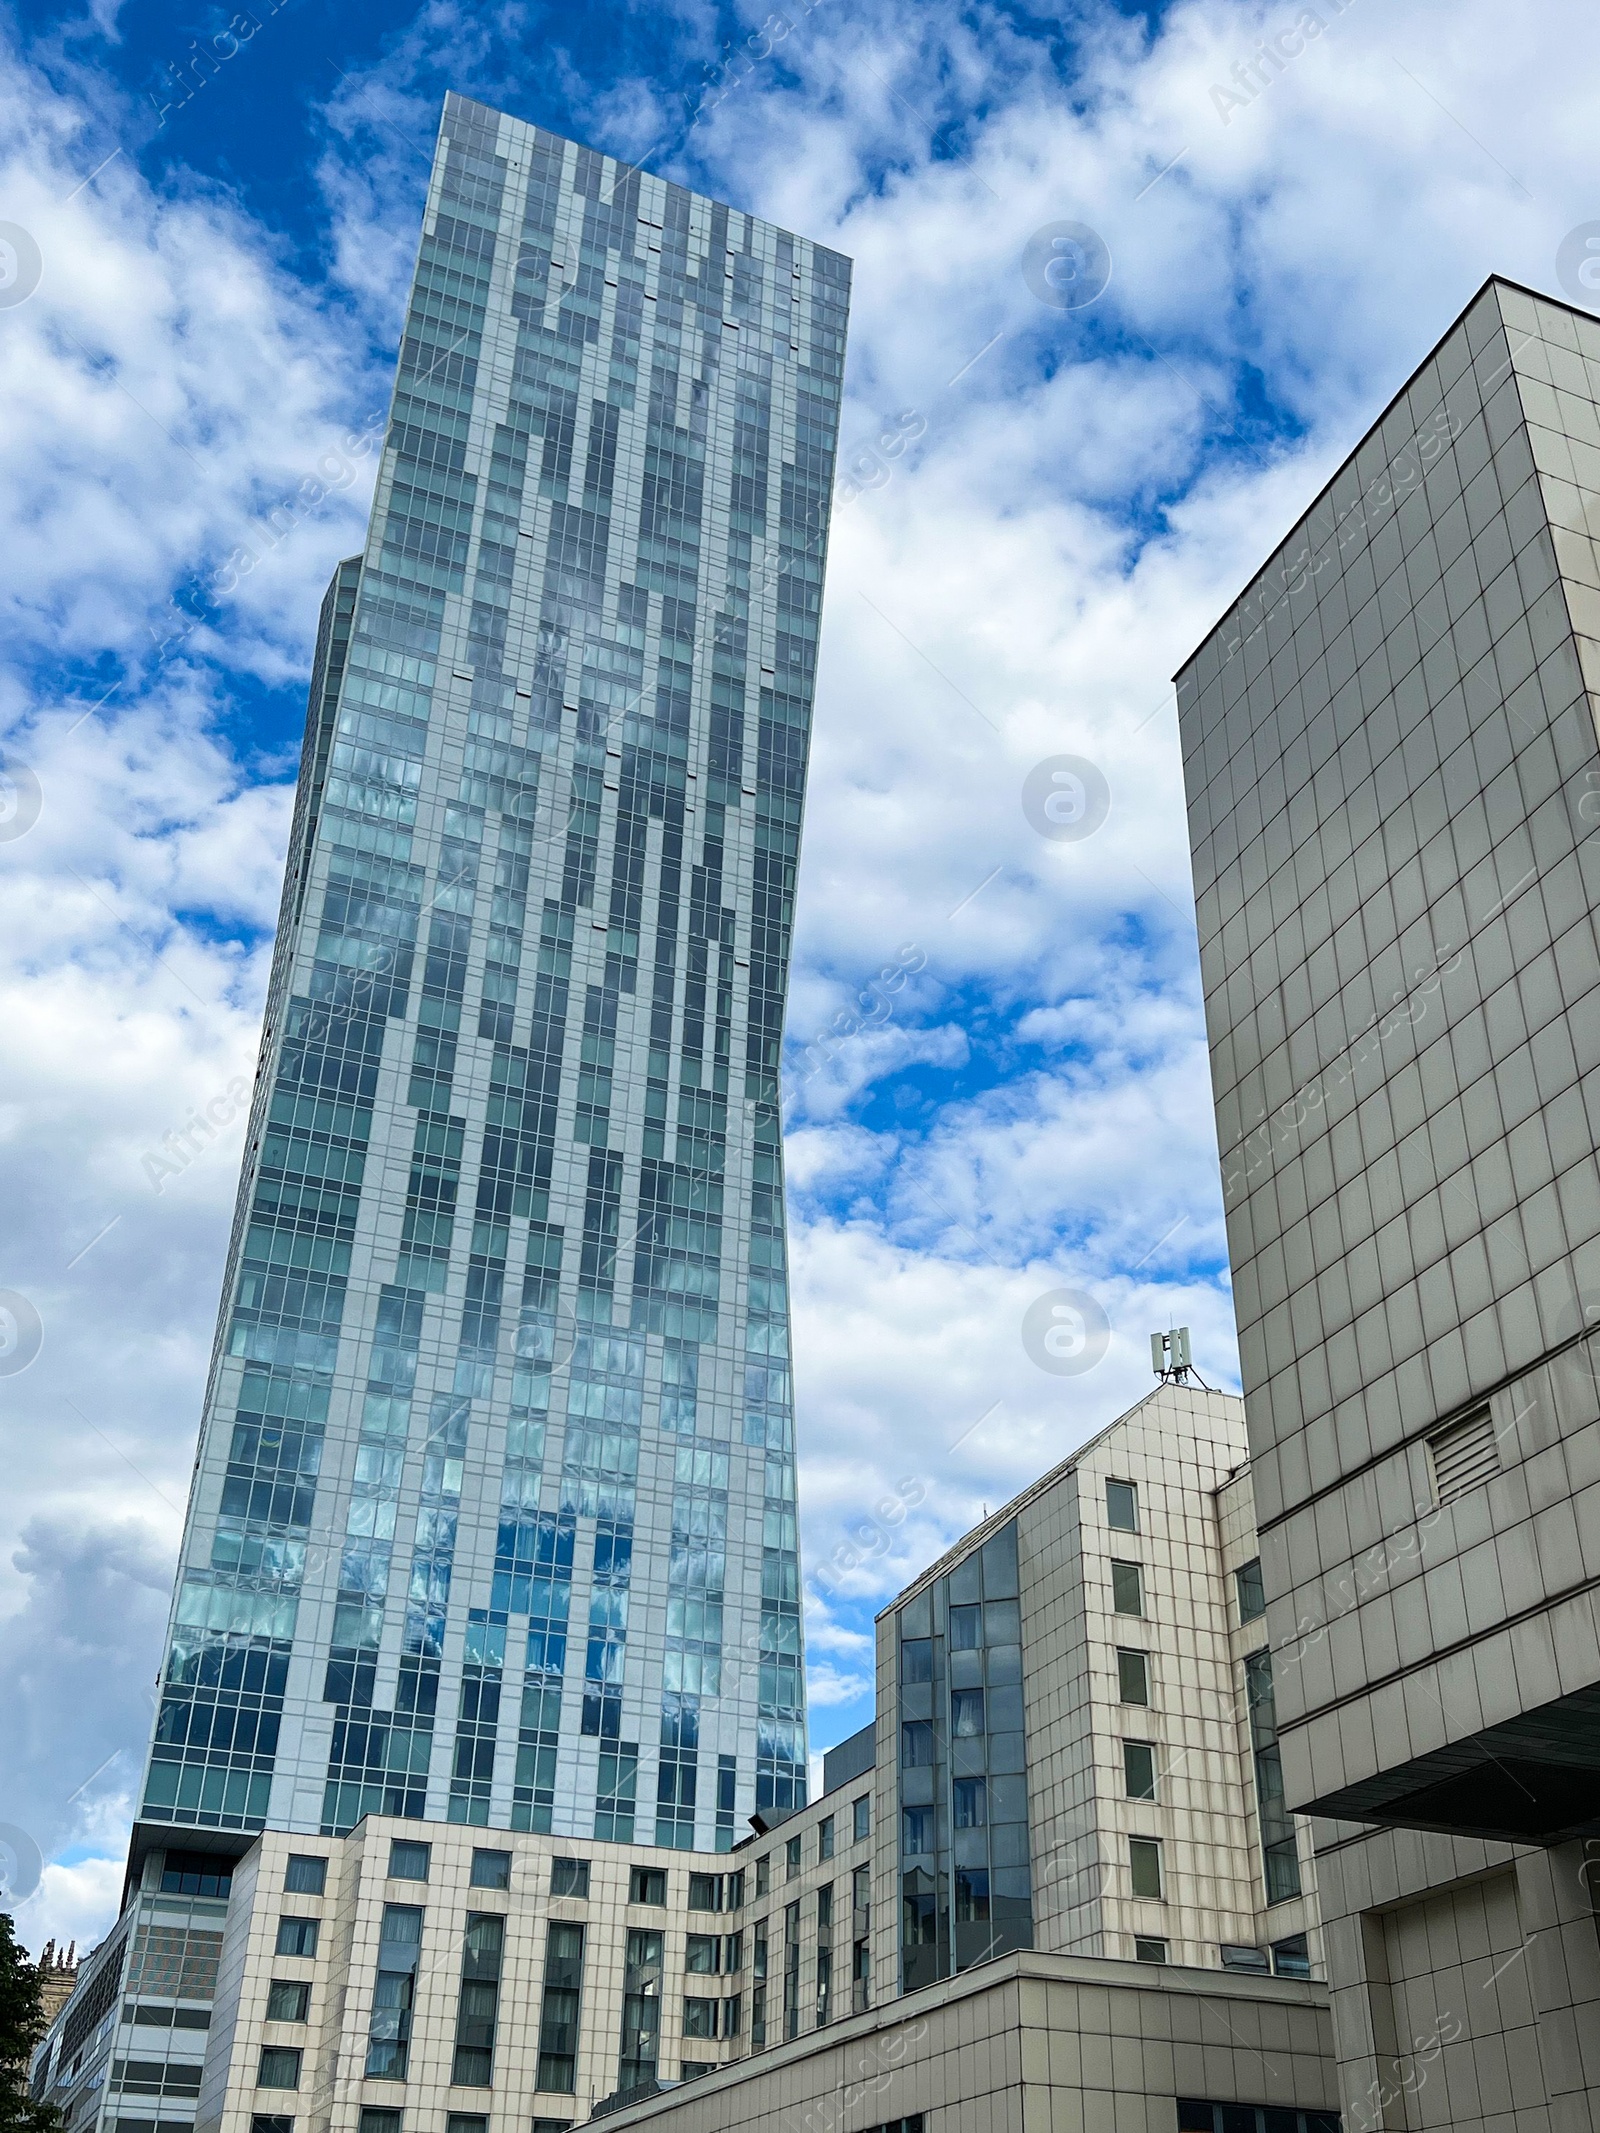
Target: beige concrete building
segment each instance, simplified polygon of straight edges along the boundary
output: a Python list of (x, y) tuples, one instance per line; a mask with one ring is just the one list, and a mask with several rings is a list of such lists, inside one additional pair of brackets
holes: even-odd
[[(822, 2133), (881, 2127), (1222, 2129), (1229, 2133), (1333, 2133), (1331, 2036), (1307, 1846), (1282, 1811), (1241, 1404), (1191, 1383), (1166, 1380), (1126, 1416), (969, 1534), (886, 1609), (879, 1622), (877, 1722), (827, 1757), (824, 1797), (718, 1855), (371, 1816), (342, 1839), (263, 1833), (218, 1893), (163, 1886), (185, 1873), (182, 1855), (151, 1856), (128, 1914), (147, 1937), (158, 1906), (209, 1904), (210, 1982), (186, 2001), (174, 1969), (152, 2020), (149, 1994), (106, 2008), (115, 2133), (160, 2133), (160, 2095), (177, 2071), (203, 2133), (553, 2133), (603, 2107), (614, 2122), (729, 2129), (778, 2121)], [(75, 2076), (46, 2046), (35, 2087), (72, 2107)]]

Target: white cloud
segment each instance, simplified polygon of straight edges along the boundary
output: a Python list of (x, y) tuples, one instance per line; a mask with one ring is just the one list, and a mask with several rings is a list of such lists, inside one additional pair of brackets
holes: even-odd
[(18, 1940), (36, 1960), (46, 1940), (54, 1939), (62, 1956), (74, 1942), (80, 1959), (103, 1939), (117, 1917), (125, 1871), (125, 1857), (87, 1857), (70, 1864), (50, 1863), (44, 1868), (39, 1888), (31, 1898), (16, 1907), (14, 1916)]

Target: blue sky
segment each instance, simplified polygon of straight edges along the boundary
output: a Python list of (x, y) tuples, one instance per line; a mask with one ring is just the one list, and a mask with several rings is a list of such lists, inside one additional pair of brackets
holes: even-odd
[[(724, 197), (848, 252), (857, 264), (843, 436), (852, 491), (836, 507), (795, 945), (788, 1122), (814, 1745), (827, 1746), (866, 1717), (872, 1612), (952, 1538), (1143, 1393), (1151, 1329), (1187, 1322), (1209, 1381), (1236, 1382), (1170, 674), (1490, 270), (1554, 290), (1562, 237), (1600, 212), (1588, 90), (1597, 25), (1573, 0), (1530, 0), (1512, 39), (1488, 0), (1325, 0), (1314, 9), (1195, 0), (1148, 12), (829, 0), (752, 8), (494, 5), (216, 7), (97, 1), (0, 17), (0, 215), (38, 246), (38, 287), (0, 289), (3, 765), (42, 805), (26, 834), (0, 836), (0, 1150), (7, 1217), (0, 1285), (29, 1299), (44, 1327), (38, 1361), (0, 1382), (0, 1617), (0, 1821), (27, 1832), (46, 1863), (22, 1932), (94, 1935), (112, 1916), (187, 1480), (239, 1155), (236, 1083), (252, 1074), (317, 599), (335, 560), (358, 547), (441, 96), (449, 86)], [(1041, 1371), (1021, 1337), (1028, 1306), (1060, 1287), (1088, 1292), (1111, 1326), (1104, 1359), (1074, 1378)], [(1083, 308), (1042, 302), (1023, 267), (1031, 238), (1061, 221), (1088, 224), (1111, 255), (1109, 284)], [(1061, 755), (1096, 765), (1110, 809), (1086, 838), (1045, 837), (1023, 799), (1030, 772)], [(176, 1176), (151, 1160), (214, 1101)], [(181, 103), (171, 77), (206, 47), (216, 62)], [(226, 559), (245, 543), (260, 564), (235, 585)]]

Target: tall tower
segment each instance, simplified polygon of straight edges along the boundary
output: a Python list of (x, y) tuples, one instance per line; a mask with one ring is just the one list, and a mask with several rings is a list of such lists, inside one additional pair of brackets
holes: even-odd
[(324, 603), (260, 1065), (136, 1844), (241, 1850), (263, 1828), (337, 1835), (372, 1813), (708, 1850), (730, 1848), (752, 1809), (805, 1801), (805, 1733), (778, 1073), (849, 281), (844, 257), (455, 95), (447, 99), (366, 548), (338, 569)]

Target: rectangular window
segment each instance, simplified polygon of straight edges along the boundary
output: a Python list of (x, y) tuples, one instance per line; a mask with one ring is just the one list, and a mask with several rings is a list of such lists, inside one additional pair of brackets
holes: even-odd
[(664, 1869), (634, 1866), (630, 1872), (629, 1902), (663, 1908), (667, 1901), (667, 1877)]
[(1123, 1744), (1123, 1761), (1126, 1797), (1139, 1800), (1154, 1800), (1156, 1796), (1156, 1772), (1154, 1747), (1151, 1743), (1127, 1740)]
[[(295, 2121), (292, 2115), (266, 2114), (253, 2114), (250, 2123), (252, 2133), (293, 2133)], [(145, 2121), (140, 2126), (139, 2133), (143, 2133), (150, 2121)]]
[(391, 1839), (388, 1873), (389, 1878), (424, 1882), (428, 1881), (432, 1847), (429, 1843), (410, 1840)]
[(981, 1625), (981, 1608), (975, 1604), (950, 1606), (948, 1613), (950, 1650), (955, 1651), (980, 1649), (982, 1644)]
[(793, 1879), (800, 1873), (802, 1864), (802, 1840), (797, 1836), (786, 1841), (786, 1879)]
[(819, 1946), (816, 1955), (816, 1990), (815, 2027), (819, 2028), (826, 2025), (831, 2015), (832, 1966), (833, 1960), (831, 1946)]
[(475, 1849), (472, 1856), (470, 1886), (495, 1890), (508, 1890), (510, 1882), (511, 1854), (507, 1851), (484, 1849)]
[(979, 1777), (953, 1780), (952, 1797), (954, 1827), (960, 1829), (979, 1828), (987, 1825), (987, 1790), (986, 1779)]
[(379, 2106), (362, 2106), (359, 2117), (359, 2133), (401, 2133), (402, 2115), (398, 2108)]
[(1245, 1657), (1246, 1693), (1256, 1777), (1257, 1802), (1268, 1905), (1297, 1896), (1302, 1892), (1295, 1828), (1285, 1802), (1281, 1755), (1275, 1723), (1275, 1701), (1270, 1650), (1263, 1649)]
[(934, 1761), (934, 1731), (930, 1721), (905, 1721), (901, 1728), (901, 1768), (930, 1767)]
[(1308, 1938), (1304, 1933), (1274, 1943), (1271, 1950), (1274, 1973), (1279, 1976), (1300, 1979), (1310, 1979), (1311, 1973)]
[(834, 1857), (835, 1839), (835, 1826), (834, 1817), (823, 1818), (818, 1827), (819, 1859), (825, 1861)]
[(697, 1997), (686, 1997), (683, 2004), (683, 2034), (686, 2039), (700, 2040), (714, 2038), (717, 2034), (717, 2002), (713, 1999)]
[(770, 1889), (770, 1873), (771, 1859), (770, 1855), (763, 1855), (756, 1861), (755, 1874), (755, 1892), (758, 1897), (768, 1894)]
[(954, 1738), (979, 1738), (985, 1734), (985, 1692), (981, 1689), (960, 1689), (951, 1692), (951, 1731)]
[(1297, 2111), (1292, 2108), (1216, 2102), (1180, 2097), (1177, 2101), (1177, 2125), (1180, 2133), (1341, 2133), (1342, 2120), (1337, 2112)]
[(658, 2075), (661, 1992), (664, 1940), (660, 1931), (634, 1928), (628, 1931), (627, 1943), (619, 2086), (625, 2089), (653, 2082)]
[(489, 2121), (487, 2114), (448, 2112), (446, 2116), (446, 2133), (488, 2133)]
[(537, 2089), (544, 2091), (571, 2094), (575, 2092), (576, 2059), (580, 2017), (584, 1952), (584, 1927), (573, 1924), (550, 1922), (547, 1931), (546, 1959), (540, 2026)]
[(501, 1914), (469, 1914), (466, 1923), (452, 2080), (455, 2086), (491, 2086), (505, 1922)]
[(1142, 1936), (1135, 1936), (1135, 1960), (1141, 1962), (1159, 1964), (1165, 1964), (1168, 1960), (1168, 1943), (1164, 1939)]
[(1138, 1563), (1118, 1560), (1111, 1563), (1114, 1612), (1141, 1617), (1144, 1612), (1141, 1567)]
[(1164, 1892), (1161, 1843), (1157, 1840), (1142, 1838), (1129, 1838), (1129, 1860), (1133, 1895), (1139, 1899), (1161, 1900)]
[(990, 1882), (988, 1869), (957, 1867), (955, 1874), (955, 1916), (958, 1923), (985, 1922), (990, 1919)]
[(767, 2041), (766, 2004), (769, 1948), (767, 1920), (761, 1919), (753, 1928), (752, 1954), (751, 2043), (752, 2050), (763, 2049)]
[(327, 1859), (319, 1855), (292, 1854), (287, 1860), (284, 1885), (286, 1892), (318, 1896), (322, 1896), (325, 1890)]
[(853, 1825), (853, 1842), (865, 1841), (871, 1834), (871, 1795), (863, 1795), (855, 1800), (852, 1807)]
[(276, 1942), (276, 1954), (309, 1958), (316, 1956), (319, 1936), (319, 1923), (316, 1919), (288, 1916), (279, 1918)]
[(901, 1647), (901, 1678), (904, 1685), (914, 1685), (931, 1682), (933, 1675), (932, 1669), (933, 1649), (931, 1638), (905, 1639)]
[(365, 2072), (369, 2078), (403, 2080), (407, 2076), (409, 2041), (424, 1912), (418, 1906), (386, 1904), (383, 1911)]
[(932, 1807), (902, 1808), (902, 1851), (909, 1856), (920, 1856), (934, 1851), (934, 1811)]
[(1137, 1486), (1130, 1482), (1108, 1479), (1106, 1483), (1106, 1509), (1108, 1526), (1115, 1530), (1133, 1532), (1139, 1531)]
[(690, 1933), (685, 1938), (685, 1967), (688, 1972), (696, 1974), (715, 1974), (720, 1970), (721, 1935)]
[(266, 2020), (301, 2023), (308, 2019), (310, 1988), (309, 1983), (287, 1980), (272, 1980), (269, 1984)]
[(262, 2046), (258, 2069), (257, 2086), (263, 2088), (297, 2090), (300, 2084), (302, 2053), (298, 2047)]
[(1148, 1705), (1150, 1701), (1147, 1655), (1143, 1652), (1126, 1648), (1117, 1648), (1117, 1660), (1119, 1697), (1122, 1703)]
[(1256, 1558), (1238, 1568), (1235, 1573), (1236, 1593), (1241, 1623), (1249, 1623), (1264, 1615), (1266, 1608), (1261, 1561)]
[(551, 1860), (550, 1895), (587, 1898), (589, 1894), (589, 1861), (577, 1858), (556, 1856)]
[(1233, 1944), (1221, 1944), (1220, 1955), (1222, 1967), (1229, 1970), (1262, 1975), (1269, 1974), (1270, 1963), (1267, 1951), (1257, 1946)]
[(800, 1959), (800, 1907), (798, 1901), (786, 1905), (784, 1913), (784, 1962), (783, 1985), (784, 2009), (784, 2034), (786, 2041), (799, 2035)]

